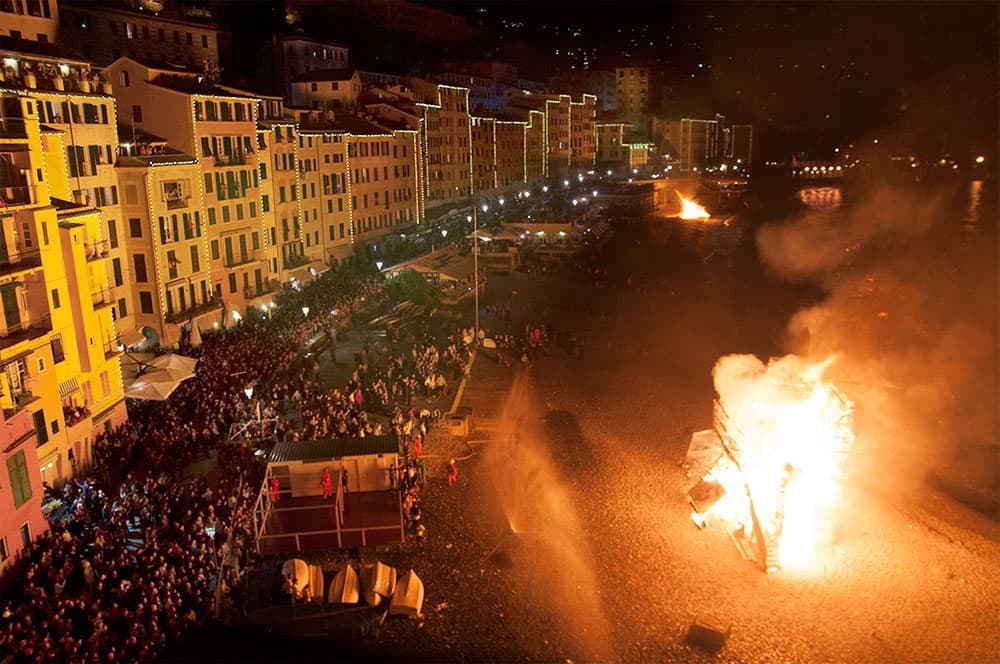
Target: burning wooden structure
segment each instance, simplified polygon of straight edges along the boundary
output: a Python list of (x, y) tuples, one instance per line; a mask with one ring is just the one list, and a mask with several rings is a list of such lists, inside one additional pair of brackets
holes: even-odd
[(715, 403), (712, 429), (693, 433), (684, 464), (690, 476), (700, 477), (688, 493), (694, 523), (705, 528), (713, 516), (724, 522), (744, 557), (754, 561), (766, 571), (775, 571), (781, 567), (800, 567), (809, 563), (818, 545), (832, 530), (846, 460), (853, 444), (853, 404), (834, 385), (818, 380), (824, 365), (802, 369), (797, 357), (795, 363), (798, 380), (789, 381), (788, 364), (780, 366), (784, 359), (766, 367), (754, 358), (758, 365), (730, 376), (729, 383), (721, 388), (718, 372), (715, 379), (721, 396)]

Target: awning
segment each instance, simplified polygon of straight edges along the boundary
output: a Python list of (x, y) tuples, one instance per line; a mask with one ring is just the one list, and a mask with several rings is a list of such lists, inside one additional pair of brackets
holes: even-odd
[(310, 271), (311, 265), (306, 265), (295, 269), (290, 272), (290, 278), (295, 279), (303, 284), (309, 283), (315, 279)]
[(71, 376), (71, 378), (59, 384), (60, 399), (65, 399), (74, 393), (80, 390), (77, 378)]

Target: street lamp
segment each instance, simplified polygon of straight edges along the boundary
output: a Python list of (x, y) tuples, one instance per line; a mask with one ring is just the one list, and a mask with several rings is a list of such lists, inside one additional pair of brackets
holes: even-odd
[(564, 187), (568, 187), (569, 185), (569, 180), (564, 180), (563, 183)]
[(592, 192), (592, 196), (596, 198), (598, 196), (598, 192), (597, 190), (593, 190)]
[(311, 307), (305, 306), (304, 305), (301, 309), (305, 317), (308, 317), (309, 312)]
[(253, 394), (254, 390), (254, 387), (251, 383), (244, 388), (244, 392), (248, 399), (252, 399)]
[(448, 233), (448, 230), (446, 229), (441, 229), (441, 234), (443, 238), (446, 238)]
[(483, 204), (482, 206), (482, 210), (484, 213), (488, 211), (488, 209), (489, 209), (487, 204)]
[(379, 260), (380, 261), (376, 261), (376, 266), (379, 271), (381, 271), (383, 265), (383, 261)]
[[(476, 342), (478, 344), (480, 327), (479, 304), (479, 281), (478, 262), (479, 248), (478, 223), (475, 206), (473, 209), (473, 236), (474, 240), (473, 245), (474, 279), (475, 336)], [(484, 212), (487, 205), (483, 205)]]
[(503, 206), (505, 204), (505, 200), (504, 198), (500, 198), (498, 202), (500, 206)]
[(544, 193), (547, 193), (548, 191), (548, 186), (546, 185), (544, 185), (542, 189)]

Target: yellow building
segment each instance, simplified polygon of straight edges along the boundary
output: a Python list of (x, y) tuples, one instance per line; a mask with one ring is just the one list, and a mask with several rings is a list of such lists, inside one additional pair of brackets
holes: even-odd
[(496, 136), (495, 148), (496, 174), (496, 188), (503, 190), (526, 183), (526, 141), (527, 123), (510, 120), (497, 120), (495, 124)]
[(0, 4), (0, 36), (35, 41), (43, 43), (53, 43), (57, 42), (59, 23), (59, 11), (57, 0), (9, 0)]
[(644, 122), (648, 113), (649, 87), (649, 69), (640, 67), (620, 67), (615, 70), (618, 98), (617, 115), (622, 118), (636, 125)]
[(580, 102), (570, 101), (570, 168), (578, 170), (590, 170), (595, 167), (597, 150), (595, 125), (596, 121), (597, 97), (589, 94), (583, 94)]
[[(203, 227), (209, 247), (209, 267), (214, 295), (228, 311), (244, 309), (269, 300), (278, 275), (272, 273), (274, 249), (262, 205), (260, 146), (258, 142), (258, 119), (263, 106), (261, 97), (215, 84), (199, 73), (185, 69), (146, 65), (129, 58), (119, 58), (105, 72), (115, 84), (115, 96), (121, 108), (137, 109), (143, 130), (162, 137), (177, 151), (195, 157), (200, 168), (197, 201), (203, 210)], [(141, 258), (133, 253), (132, 264)]]
[(65, 132), (39, 124), (37, 101), (27, 95), (3, 94), (1, 116), (4, 130), (0, 142), (0, 300), (3, 306), (3, 319), (0, 323), (0, 405), (9, 419), (25, 409), (30, 412), (37, 434), (37, 457), (43, 479), (50, 482), (68, 476), (90, 463), (94, 435), (99, 429), (120, 423), (126, 416), (119, 359), (119, 342), (111, 314), (113, 301), (107, 275), (107, 252), (101, 213), (98, 208), (70, 201), (71, 189), (65, 166)]
[(497, 143), (497, 122), (495, 118), (472, 116), (471, 120), (472, 160), (473, 168), (474, 192), (489, 192), (498, 188), (497, 167), (498, 148)]
[(141, 135), (129, 147), (133, 153), (120, 156), (118, 162), (118, 176), (123, 195), (122, 207), (126, 220), (120, 239), (130, 257), (130, 286), (136, 303), (136, 325), (153, 329), (162, 345), (171, 346), (180, 341), (184, 324), (199, 324), (204, 330), (221, 321), (221, 301), (213, 295), (210, 253), (201, 201), (201, 174), (197, 160), (190, 155), (175, 152), (148, 135)]
[(428, 208), (468, 198), (472, 194), (473, 184), (471, 157), (471, 128), (469, 112), (469, 89), (438, 84), (414, 77), (409, 82), (419, 100), (416, 105), (421, 123), (423, 160), (420, 177), (423, 187), (424, 207)]

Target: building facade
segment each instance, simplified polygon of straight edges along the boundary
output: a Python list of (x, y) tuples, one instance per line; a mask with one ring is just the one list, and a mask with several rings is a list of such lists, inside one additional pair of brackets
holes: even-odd
[(641, 67), (621, 67), (614, 70), (617, 82), (617, 117), (638, 126), (645, 122), (649, 108), (649, 69)]
[(355, 69), (339, 69), (315, 70), (294, 77), (291, 81), (291, 98), (292, 106), (296, 107), (325, 110), (348, 110), (356, 108), (362, 89), (361, 78)]
[(59, 9), (57, 0), (9, 0), (0, 3), (0, 36), (46, 43), (55, 43), (58, 37), (59, 19)]
[(105, 228), (99, 208), (69, 200), (71, 189), (66, 167), (66, 144), (64, 132), (39, 123), (37, 101), (26, 94), (3, 94), (2, 100), (4, 135), (0, 143), (0, 186), (4, 204), (0, 211), (0, 297), (5, 312), (0, 330), (0, 404), (9, 420), (23, 411), (29, 413), (36, 433), (37, 464), (43, 480), (54, 481), (71, 476), (91, 463), (94, 434), (126, 419), (119, 356), (120, 343), (110, 311), (114, 301), (109, 288)]
[(217, 68), (219, 60), (218, 27), (205, 13), (191, 10), (186, 14), (179, 11), (154, 13), (147, 11), (138, 11), (86, 2), (64, 3), (61, 10), (60, 40), (99, 66), (106, 66), (123, 56), (146, 62), (182, 64), (198, 68)]

